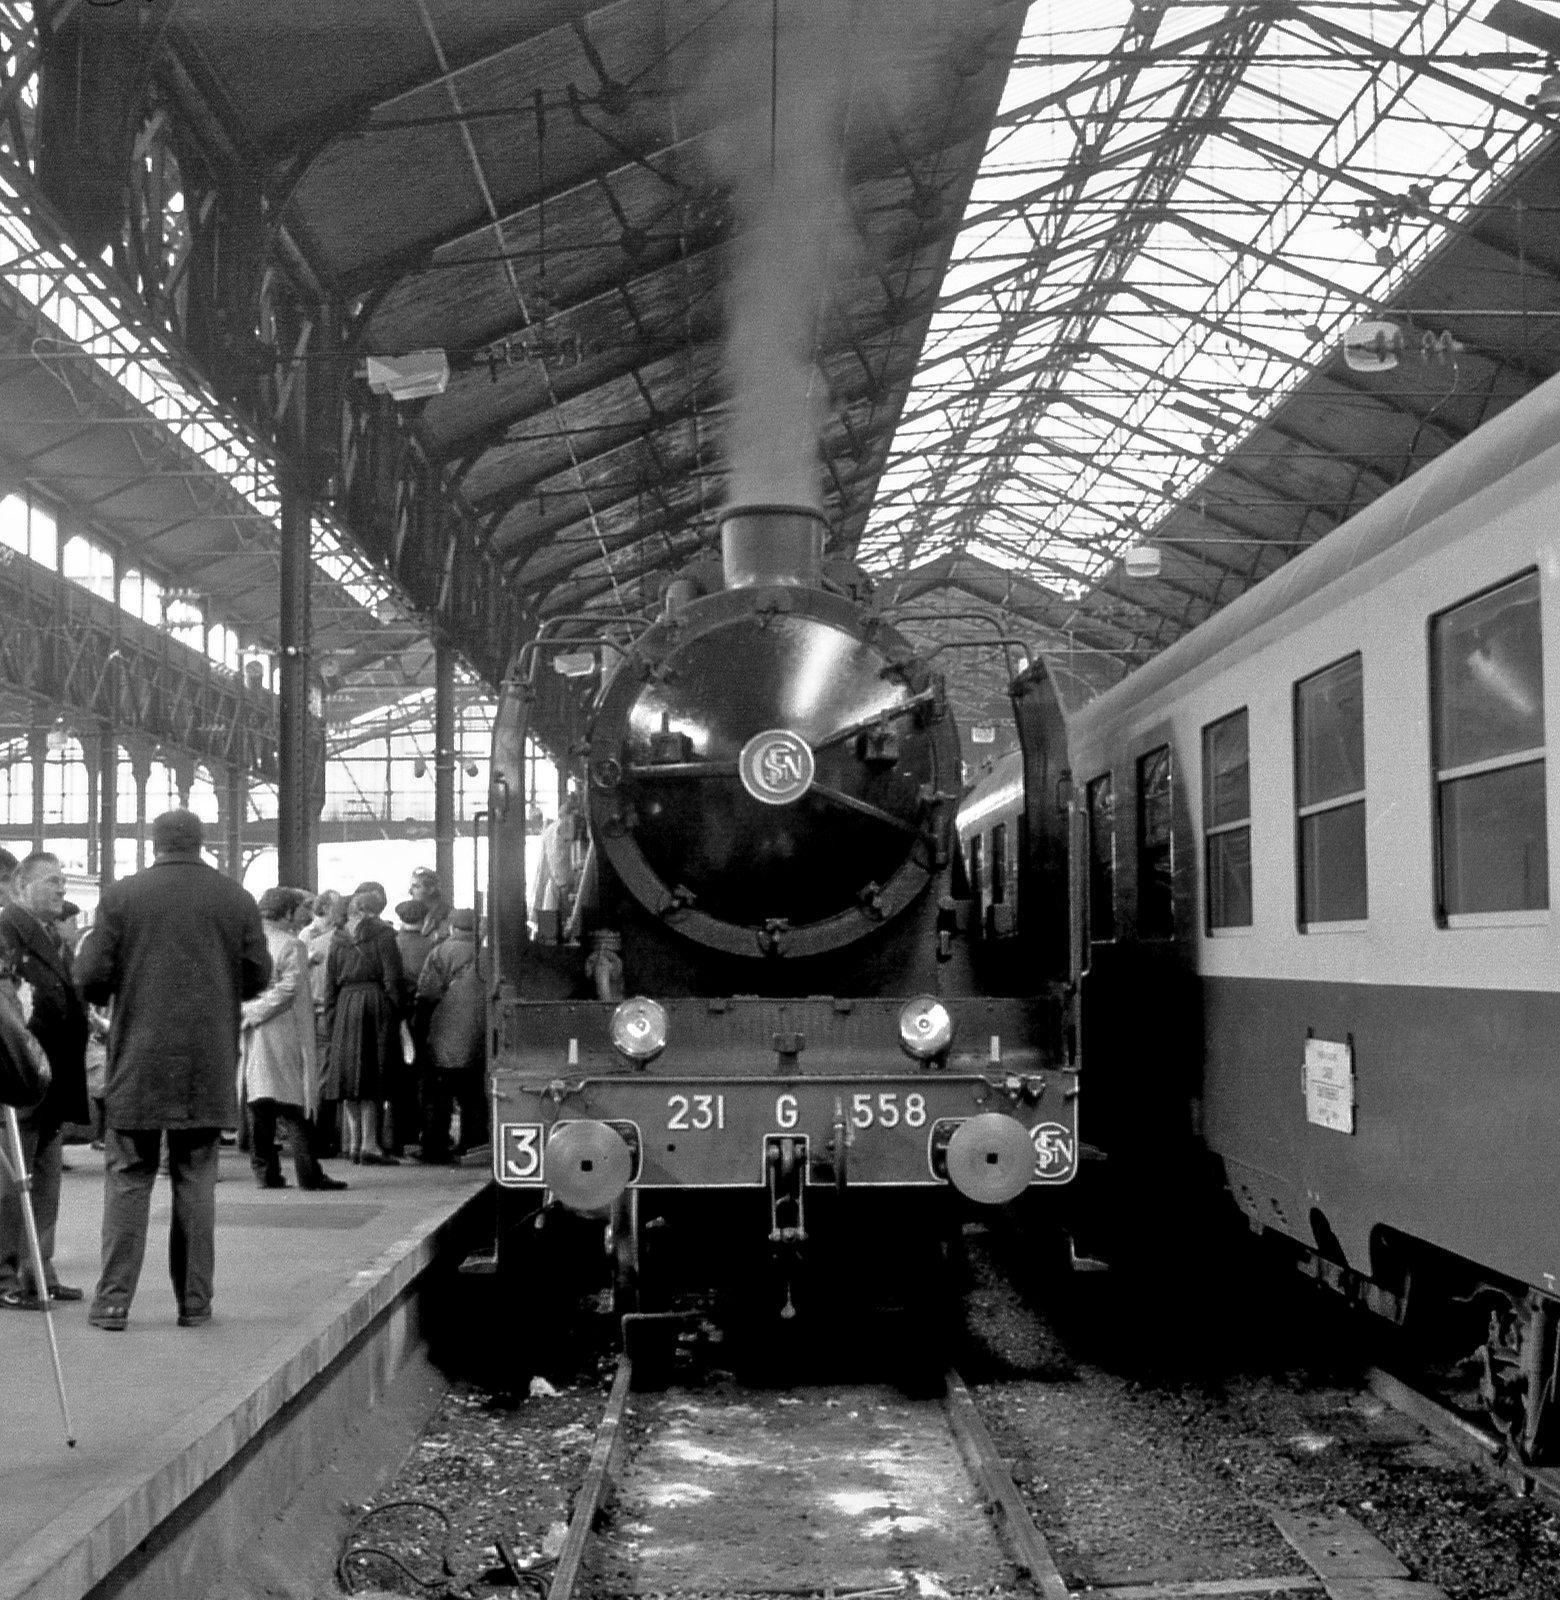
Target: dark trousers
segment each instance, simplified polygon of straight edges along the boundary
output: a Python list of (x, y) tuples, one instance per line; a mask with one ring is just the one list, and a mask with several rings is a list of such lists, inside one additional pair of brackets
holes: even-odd
[[(26, 1165), (31, 1178), (32, 1203), (46, 1275), (51, 1287), (58, 1282), (53, 1263), (62, 1181), (63, 1130), (59, 1127), (41, 1128), (27, 1112), (18, 1112), (18, 1123)], [(37, 1291), (25, 1227), (20, 1186), (0, 1170), (0, 1291)], [(0, 1131), (8, 1163), (14, 1155), (8, 1133), (0, 1119)]]
[(279, 1133), (288, 1145), (299, 1187), (315, 1187), (324, 1175), (311, 1147), (307, 1128), (301, 1107), (264, 1098), (248, 1102), (251, 1131), (250, 1159), (252, 1170), (258, 1180), (265, 1181), (281, 1177)]
[(314, 1118), (310, 1126), (310, 1148), (317, 1159), (333, 1157), (340, 1153), (339, 1118), (339, 1101), (321, 1099)]
[[(124, 1130), (108, 1128), (105, 1138), (105, 1190), (102, 1230), (102, 1271), (93, 1302), (95, 1308), (129, 1307), (136, 1290), (146, 1247), (151, 1197), (158, 1170), (163, 1130)], [(219, 1129), (169, 1129), (166, 1133), (172, 1191), (172, 1219), (169, 1243), (169, 1269), (180, 1314), (191, 1315), (209, 1311), (213, 1292), (215, 1249), (215, 1187), (218, 1169)]]
[(460, 1107), (461, 1125), (460, 1145), (463, 1152), (488, 1143), (488, 1106), (486, 1069), (481, 1064), (454, 1074), (456, 1081), (455, 1093)]
[(420, 1144), (422, 1084), (433, 1065), (427, 1046), (427, 1021), (420, 1009), (409, 1020), (407, 1029), (413, 1044), (413, 1059), (409, 1062), (392, 1062), (390, 1077), (381, 1090), (390, 1112), (388, 1133), (381, 1124), (381, 1143), (388, 1153), (401, 1154), (405, 1144)]
[(424, 1160), (447, 1160), (451, 1153), (450, 1128), (456, 1092), (458, 1074), (445, 1071), (435, 1066), (425, 1074), (422, 1083), (422, 1153)]

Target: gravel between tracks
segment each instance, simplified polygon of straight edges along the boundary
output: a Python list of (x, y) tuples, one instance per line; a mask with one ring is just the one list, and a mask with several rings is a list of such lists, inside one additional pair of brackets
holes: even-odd
[(1553, 1600), (1560, 1592), (1560, 1515), (1540, 1501), (1525, 1501), (1445, 1451), (1368, 1390), (1364, 1376), (1373, 1329), (1306, 1282), (1248, 1263), (1239, 1300), (1198, 1294), (1189, 1283), (1165, 1299), (1099, 1278), (1073, 1280), (1047, 1317), (1033, 1313), (1011, 1243), (985, 1239), (972, 1253), (966, 1370), (981, 1410), (1071, 1590), (1111, 1584), (1303, 1573), (1305, 1569), (1271, 1524), (1271, 1510), (1349, 1515), (1372, 1532), (1421, 1580), (1439, 1585), (1451, 1600)]
[[(1025, 1240), (972, 1234), (965, 1345), (956, 1358), (1069, 1587), (1079, 1593), (1108, 1584), (1305, 1573), (1274, 1527), (1270, 1511), (1347, 1512), (1382, 1540), (1418, 1578), (1439, 1585), (1451, 1600), (1553, 1600), (1560, 1592), (1560, 1516), (1541, 1502), (1526, 1501), (1444, 1453), (1366, 1390), (1359, 1320), (1336, 1315), (1329, 1299), (1288, 1277), (1247, 1281), (1238, 1308), (1187, 1288), (1168, 1303), (1105, 1277), (1042, 1285)], [(498, 1577), (497, 1536), (545, 1582), (591, 1447), (612, 1367), (604, 1342), (579, 1348), (575, 1370), (550, 1374), (558, 1390), (506, 1406), (476, 1384), (456, 1383), (414, 1453), (379, 1498), (430, 1500), (449, 1516), (450, 1586)], [(373, 1517), (358, 1536), (390, 1549), (422, 1577), (437, 1578), (443, 1526), (436, 1517), (416, 1509)], [(353, 1588), (429, 1595), (387, 1562), (356, 1567)], [(691, 1383), (719, 1366), (720, 1346), (701, 1347), (685, 1374)]]

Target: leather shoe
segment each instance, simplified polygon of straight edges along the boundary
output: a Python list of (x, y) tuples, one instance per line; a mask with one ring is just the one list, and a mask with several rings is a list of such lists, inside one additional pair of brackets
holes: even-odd
[(19, 1289), (10, 1289), (0, 1293), (0, 1308), (6, 1309), (35, 1311), (43, 1309), (45, 1303), (38, 1295)]
[(180, 1312), (177, 1319), (177, 1325), (182, 1328), (193, 1328), (205, 1325), (211, 1321), (213, 1315), (209, 1308), (201, 1311), (187, 1312)]
[(78, 1287), (56, 1284), (50, 1287), (49, 1292), (50, 1301), (61, 1302), (74, 1302), (83, 1300), (85, 1296), (85, 1291)]
[(311, 1191), (333, 1191), (344, 1190), (349, 1187), (346, 1181), (338, 1179), (323, 1174), (318, 1178), (310, 1182), (299, 1184), (300, 1189)]
[(105, 1331), (126, 1331), (128, 1317), (128, 1307), (121, 1305), (96, 1305), (89, 1311), (87, 1319), (90, 1325)]
[(288, 1187), (286, 1179), (278, 1173), (257, 1177), (256, 1182), (258, 1187), (262, 1189), (283, 1189)]

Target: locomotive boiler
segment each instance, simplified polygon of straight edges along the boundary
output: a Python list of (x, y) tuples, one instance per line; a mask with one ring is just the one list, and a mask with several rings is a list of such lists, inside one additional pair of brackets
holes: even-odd
[[(571, 916), (533, 929), (525, 907), (524, 808), (502, 798), (521, 795), (528, 710), (548, 678), (545, 647), (523, 650), (495, 723), (493, 897), (496, 973), (491, 1065), (500, 1276), (519, 1286), (560, 1270), (560, 1237), (577, 1263), (594, 1235), (626, 1330), (676, 1312), (695, 1279), (719, 1280), (760, 1316), (791, 1314), (872, 1283), (892, 1302), (925, 1272), (967, 1207), (999, 1205), (1071, 1178), (1077, 1157), (1077, 1064), (1068, 1051), (1066, 972), (1032, 969), (1018, 986), (983, 983), (952, 823), (961, 792), (959, 739), (938, 672), (870, 602), (862, 572), (825, 554), (826, 523), (808, 509), (734, 509), (723, 518), (721, 560), (686, 570), (668, 588), (664, 612), (619, 647), (596, 641), (607, 668), (579, 728), (569, 774), (583, 796), (583, 877)], [(1027, 885), (1038, 915), (1048, 896), (1065, 918), (1065, 882)]]

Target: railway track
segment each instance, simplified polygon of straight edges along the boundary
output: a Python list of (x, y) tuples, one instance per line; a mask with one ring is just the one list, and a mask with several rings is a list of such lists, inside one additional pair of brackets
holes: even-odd
[(1067, 1600), (1068, 1593), (964, 1385), (950, 1372), (942, 1400), (921, 1400), (875, 1385), (826, 1386), (787, 1392), (725, 1388), (715, 1393), (634, 1394), (627, 1358), (619, 1366), (548, 1598), (570, 1600), (579, 1593), (666, 1593), (857, 1597), (1030, 1590), (1048, 1600)]
[[(834, 1381), (783, 1389), (768, 1372), (752, 1387), (716, 1325), (701, 1324), (679, 1345), (674, 1389), (640, 1393), (604, 1338), (513, 1407), (457, 1386), (384, 1503), (433, 1502), (446, 1512), (444, 1532), (396, 1525), (394, 1511), (376, 1512), (368, 1531), (428, 1583), (466, 1599), (498, 1583), (552, 1599), (801, 1600), (994, 1600), (1016, 1593), (1056, 1600), (1233, 1600), (1306, 1595), (1338, 1600), (1551, 1600), (1560, 1590), (1560, 1516), (1546, 1509), (1547, 1475), (1515, 1472), (1491, 1434), (1361, 1360), (1359, 1322), (1277, 1274), (1259, 1315), (1234, 1320), (1197, 1301), (1148, 1343), (1098, 1279), (1042, 1308), (1028, 1302), (996, 1240), (975, 1240), (958, 1365), (974, 1388), (948, 1373), (931, 1400), (891, 1388), (884, 1365), (820, 1353)], [(366, 1556), (343, 1564), (348, 1592), (405, 1586)], [(903, 1364), (908, 1337), (875, 1348)]]
[[(882, 1600), (901, 1595), (921, 1600), (967, 1595), (1034, 1594), (1045, 1600), (1076, 1600), (962, 1379), (950, 1370), (941, 1398), (922, 1401), (876, 1385), (829, 1386), (786, 1392), (725, 1388), (716, 1393), (634, 1394), (628, 1359), (620, 1363), (547, 1600), (644, 1594)], [(1273, 1521), (1295, 1559), (1295, 1570), (1184, 1581), (1091, 1585), (1087, 1593), (1111, 1600), (1208, 1600), (1315, 1595), (1337, 1600), (1447, 1600), (1440, 1588), (1417, 1581), (1363, 1526), (1346, 1515), (1306, 1516), (1275, 1511)]]

